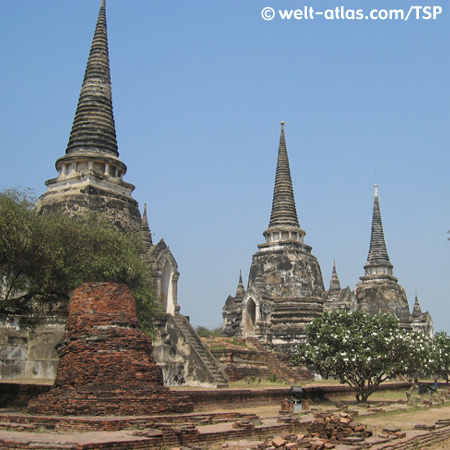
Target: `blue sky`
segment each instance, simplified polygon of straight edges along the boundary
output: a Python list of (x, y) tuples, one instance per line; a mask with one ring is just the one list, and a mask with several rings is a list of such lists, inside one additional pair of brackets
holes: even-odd
[[(120, 156), (129, 168), (125, 180), (137, 186), (133, 195), (142, 206), (147, 201), (150, 226), (156, 241), (163, 237), (179, 263), (179, 304), (195, 325), (220, 326), (222, 306), (229, 294), (234, 294), (241, 268), (246, 282), (252, 258), (269, 221), (281, 120), (285, 121), (286, 138), (300, 224), (321, 266), (326, 288), (329, 282), (334, 258), (342, 286), (354, 287), (363, 274), (369, 245), (374, 181), (378, 182), (385, 237), (394, 272), (405, 289), (411, 308), (416, 290), (423, 309), (432, 312), (436, 330), (450, 331), (450, 245), (446, 233), (450, 226), (449, 81), (450, 7), (447, 1), (426, 3), (444, 8), (437, 20), (379, 21), (324, 20), (262, 20), (260, 11), (267, 6), (282, 10), (313, 6), (317, 11), (342, 5), (348, 9), (410, 8), (409, 0), (308, 0), (192, 1), (106, 0), (114, 108)], [(39, 196), (45, 191), (44, 181), (55, 176), (54, 161), (65, 152), (100, 4), (100, 0), (0, 0), (0, 148), (2, 164), (1, 187), (33, 187)]]

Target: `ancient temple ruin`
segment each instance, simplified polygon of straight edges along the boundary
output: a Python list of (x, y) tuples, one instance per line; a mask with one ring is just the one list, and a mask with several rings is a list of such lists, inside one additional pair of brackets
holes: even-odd
[(371, 235), (369, 252), (367, 262), (364, 267), (365, 271), (365, 275), (360, 280), (355, 289), (355, 293), (358, 309), (372, 315), (388, 313), (397, 316), (400, 322), (400, 326), (407, 329), (410, 328), (410, 312), (406, 294), (402, 286), (398, 284), (398, 280), (393, 274), (393, 266), (390, 262), (386, 246), (380, 211), (377, 185), (375, 185), (375, 189)]
[(377, 184), (375, 188), (370, 247), (364, 275), (353, 291), (349, 286), (341, 288), (334, 261), (329, 290), (324, 290), (319, 263), (311, 253), (311, 248), (304, 243), (305, 232), (301, 229), (297, 217), (284, 133), (284, 126), (282, 122), (275, 186), (269, 227), (264, 233), (265, 243), (258, 245), (259, 250), (253, 257), (247, 288), (245, 290), (241, 273), (235, 296), (228, 297), (224, 305), (222, 335), (227, 336), (254, 337), (260, 341), (282, 351), (291, 351), (304, 336), (305, 326), (321, 315), (323, 311), (339, 310), (348, 312), (361, 310), (369, 314), (394, 314), (399, 320), (400, 327), (410, 331), (422, 331), (431, 336), (434, 332), (431, 314), (422, 311), (416, 295), (414, 309), (410, 311), (405, 291), (393, 274), (393, 266), (389, 259), (382, 224)]
[(264, 232), (265, 242), (259, 245), (251, 265), (248, 286), (245, 292), (240, 278), (236, 295), (227, 299), (223, 309), (223, 335), (228, 336), (255, 337), (279, 350), (293, 351), (298, 343), (304, 338), (305, 326), (316, 318), (320, 317), (323, 311), (322, 295), (324, 290), (321, 271), (318, 261), (311, 253), (312, 248), (303, 242), (306, 233), (300, 226), (297, 215), (284, 130), (284, 122), (282, 122), (272, 206), (269, 226)]
[[(164, 313), (157, 326), (157, 335), (153, 343), (155, 359), (162, 369), (165, 383), (169, 385), (182, 384), (215, 387), (228, 386), (228, 378), (189, 322), (188, 318), (181, 314), (177, 294), (180, 275), (175, 257), (164, 240), (154, 243), (145, 205), (142, 218), (137, 201), (131, 196), (135, 186), (124, 180), (128, 168), (119, 156), (113, 113), (105, 0), (101, 0), (101, 5), (71, 132), (65, 153), (55, 163), (57, 176), (47, 181), (47, 191), (38, 199), (37, 210), (42, 214), (58, 212), (76, 216), (86, 211), (97, 211), (120, 229), (140, 231), (146, 250), (144, 257), (152, 270), (154, 285)], [(253, 256), (247, 287), (243, 283), (241, 273), (235, 295), (228, 297), (223, 308), (223, 335), (254, 338), (278, 350), (289, 352), (304, 338), (305, 326), (327, 310), (339, 309), (349, 311), (361, 309), (371, 314), (386, 312), (397, 314), (403, 328), (433, 333), (431, 314), (422, 311), (417, 298), (411, 314), (405, 292), (394, 276), (385, 243), (377, 190), (374, 204), (371, 242), (364, 275), (355, 290), (341, 288), (334, 264), (329, 290), (325, 292), (319, 263), (304, 240), (306, 234), (298, 220), (284, 130), (282, 122), (271, 214), (269, 226), (263, 233), (265, 239)], [(50, 379), (55, 377), (58, 356), (54, 348), (63, 335), (68, 311), (46, 316), (36, 326), (18, 311), (16, 315), (0, 321), (0, 378), (17, 379), (31, 378)]]
[(58, 352), (60, 356), (54, 387), (48, 392), (31, 401), (28, 405), (26, 412), (51, 415), (136, 415), (192, 412), (193, 408), (187, 397), (176, 393), (164, 386), (162, 371), (153, 358), (151, 340), (140, 329), (134, 297), (127, 286), (114, 283), (86, 283), (73, 292), (69, 306), (69, 314), (64, 339), (59, 343)]
[(119, 154), (113, 112), (105, 4), (103, 0), (100, 10), (71, 132), (64, 156), (60, 157), (55, 164), (58, 176), (46, 182), (47, 192), (40, 197), (36, 208), (41, 213), (60, 211), (74, 216), (86, 211), (96, 211), (101, 213), (122, 230), (138, 230), (141, 224), (141, 218), (137, 202), (130, 196), (135, 186), (122, 180), (128, 168), (119, 158)]
[(378, 186), (375, 184), (375, 189), (370, 243), (367, 261), (364, 267), (365, 275), (360, 277), (360, 281), (352, 293), (349, 288), (341, 289), (337, 274), (335, 264), (334, 266), (329, 290), (324, 293), (324, 307), (328, 310), (338, 310), (353, 311), (359, 309), (370, 315), (381, 314), (392, 314), (398, 318), (400, 327), (409, 330), (422, 331), (432, 336), (434, 332), (431, 316), (428, 312), (422, 313), (418, 300), (417, 294), (412, 314), (411, 313), (404, 288), (398, 283), (398, 279), (393, 274), (393, 266), (390, 261), (385, 240), (379, 203)]
[[(155, 358), (162, 369), (166, 384), (190, 384), (208, 386), (228, 386), (228, 379), (185, 316), (181, 315), (177, 298), (178, 266), (174, 256), (163, 239), (154, 245), (148, 222), (146, 205), (142, 218), (136, 200), (131, 196), (134, 186), (123, 179), (128, 167), (119, 158), (112, 102), (112, 96), (105, 0), (102, 0), (71, 132), (64, 156), (58, 158), (55, 164), (58, 176), (46, 182), (47, 190), (39, 199), (36, 208), (40, 214), (63, 213), (76, 217), (87, 211), (95, 211), (123, 231), (139, 231), (146, 247), (144, 258), (151, 268), (155, 290), (164, 313), (157, 327), (157, 336), (154, 342)], [(23, 378), (54, 379), (58, 357), (54, 347), (63, 334), (68, 312), (63, 310), (60, 315), (46, 316), (36, 325), (31, 326), (18, 310), (16, 317), (0, 325), (0, 378), (18, 379)]]

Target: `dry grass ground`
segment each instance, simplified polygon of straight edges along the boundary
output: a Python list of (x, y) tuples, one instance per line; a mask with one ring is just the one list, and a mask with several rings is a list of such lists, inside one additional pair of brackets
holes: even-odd
[[(440, 419), (450, 419), (450, 407), (448, 403), (440, 407), (424, 408), (410, 408), (406, 410), (406, 405), (398, 403), (398, 400), (406, 400), (406, 391), (389, 391), (374, 394), (369, 399), (374, 408), (379, 401), (384, 403), (383, 409), (387, 412), (368, 416), (364, 416), (367, 412), (369, 408), (357, 406), (354, 401), (354, 397), (348, 396), (343, 396), (332, 400), (335, 401), (342, 401), (349, 404), (349, 409), (358, 409), (361, 416), (356, 420), (363, 423), (376, 434), (381, 433), (384, 428), (399, 428), (403, 431), (408, 431), (413, 430), (416, 424), (432, 425)], [(232, 442), (220, 443), (211, 446), (210, 450), (221, 450), (225, 448), (232, 450), (247, 450), (255, 447), (260, 441), (248, 440), (241, 440)], [(278, 416), (279, 406), (253, 406), (238, 408), (241, 413), (253, 413), (262, 418), (273, 417)], [(450, 450), (450, 439), (445, 442), (441, 442), (430, 447), (426, 447), (427, 450)], [(315, 404), (314, 408), (330, 409), (331, 405), (323, 405)], [(304, 411), (302, 415), (305, 418), (313, 418), (313, 415), (306, 415)], [(417, 450), (422, 450), (418, 446)]]

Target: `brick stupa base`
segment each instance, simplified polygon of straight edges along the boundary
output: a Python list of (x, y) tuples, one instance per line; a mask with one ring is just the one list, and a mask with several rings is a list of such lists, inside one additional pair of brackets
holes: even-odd
[(193, 405), (186, 396), (179, 395), (163, 385), (162, 371), (152, 357), (152, 342), (140, 329), (134, 297), (126, 285), (110, 283), (89, 283), (81, 286), (74, 291), (70, 301), (66, 336), (57, 349), (60, 357), (54, 387), (47, 393), (40, 396), (28, 404), (26, 412), (47, 415), (141, 415), (192, 412)]

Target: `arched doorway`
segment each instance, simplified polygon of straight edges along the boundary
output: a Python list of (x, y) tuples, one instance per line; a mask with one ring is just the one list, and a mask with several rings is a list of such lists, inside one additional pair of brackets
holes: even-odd
[(255, 334), (256, 309), (256, 305), (253, 299), (251, 298), (247, 301), (245, 309), (243, 313), (243, 328), (244, 336), (251, 335)]
[(161, 299), (163, 306), (165, 312), (173, 315), (175, 311), (175, 308), (173, 296), (173, 269), (169, 261), (166, 261), (162, 270), (161, 279)]

